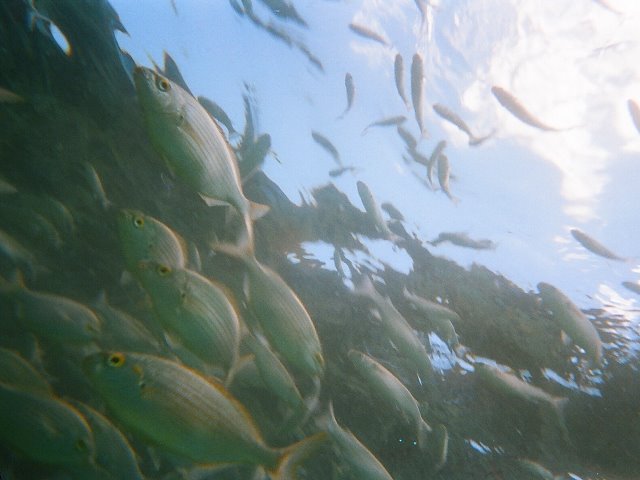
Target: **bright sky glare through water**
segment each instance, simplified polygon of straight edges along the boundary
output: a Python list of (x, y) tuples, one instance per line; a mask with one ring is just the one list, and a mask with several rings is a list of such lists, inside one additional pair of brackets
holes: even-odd
[[(405, 228), (425, 242), (444, 232), (467, 232), (472, 238), (493, 240), (496, 250), (470, 250), (444, 243), (431, 250), (468, 267), (474, 261), (502, 274), (526, 290), (534, 290), (540, 280), (557, 285), (581, 307), (608, 306), (635, 319), (638, 297), (621, 286), (621, 281), (637, 281), (640, 252), (640, 209), (636, 201), (640, 175), (640, 133), (634, 126), (626, 103), (630, 98), (640, 102), (640, 3), (633, 1), (556, 0), (464, 0), (433, 2), (423, 23), (413, 0), (368, 0), (344, 2), (309, 0), (295, 3), (310, 29), (286, 25), (292, 37), (305, 43), (324, 65), (324, 74), (310, 64), (299, 51), (285, 46), (237, 15), (226, 1), (175, 0), (176, 15), (169, 0), (111, 1), (131, 36), (119, 35), (119, 44), (143, 65), (162, 64), (163, 49), (173, 55), (193, 93), (212, 98), (228, 112), (238, 130), (242, 127), (244, 82), (251, 86), (257, 102), (259, 129), (272, 135), (273, 154), (264, 169), (295, 203), (316, 187), (331, 181), (361, 209), (355, 181), (365, 181), (379, 202), (392, 202), (406, 217)], [(410, 96), (410, 60), (416, 51), (425, 59), (425, 123), (429, 136), (421, 140), (417, 149), (428, 156), (439, 140), (445, 139), (452, 173), (451, 191), (460, 201), (457, 205), (439, 191), (431, 191), (424, 185), (425, 168), (415, 163), (408, 164), (401, 158), (405, 146), (393, 127), (377, 127), (362, 135), (363, 127), (384, 117), (407, 115), (406, 128), (419, 137), (413, 112), (406, 108), (395, 89), (393, 62), (397, 52), (404, 57), (406, 92)], [(526, 125), (507, 111), (490, 92), (497, 85), (512, 93), (537, 119), (560, 130), (551, 133)], [(443, 104), (463, 118), (477, 136), (496, 133), (479, 147), (469, 147), (466, 135), (434, 113), (432, 104)], [(312, 129), (323, 134), (335, 144), (345, 164), (358, 167), (358, 171), (333, 179), (327, 173), (338, 165), (310, 136)], [(571, 237), (571, 228), (580, 229), (629, 261), (617, 262), (593, 255)], [(375, 249), (378, 259), (404, 272), (411, 268), (410, 259), (389, 244)], [(389, 47), (358, 36), (347, 27), (351, 23), (365, 25), (389, 40)], [(336, 119), (346, 107), (344, 76), (347, 71), (354, 77), (356, 93), (353, 109), (342, 119)], [(317, 246), (317, 256), (333, 270), (331, 246)], [(255, 13), (267, 19), (267, 11), (260, 2), (254, 2)]]

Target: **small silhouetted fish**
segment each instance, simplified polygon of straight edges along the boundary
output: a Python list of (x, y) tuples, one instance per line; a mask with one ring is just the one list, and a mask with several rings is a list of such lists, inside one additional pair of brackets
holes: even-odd
[(622, 285), (629, 290), (639, 295), (640, 295), (640, 284), (636, 282), (624, 281), (623, 280)]
[(312, 131), (311, 135), (314, 140), (317, 143), (329, 153), (340, 166), (342, 166), (339, 154), (335, 147), (327, 138), (320, 134), (314, 131)]
[(403, 123), (407, 120), (406, 116), (402, 115), (397, 116), (387, 117), (377, 121), (372, 122), (363, 129), (362, 134), (363, 136), (367, 132), (369, 128), (380, 126), (397, 126)]
[(238, 15), (243, 16), (244, 16), (245, 13), (243, 9), (237, 1), (238, 0), (229, 0), (229, 2), (231, 6)]
[(636, 101), (629, 99), (627, 103), (629, 111), (635, 127), (640, 133), (640, 107)]
[(308, 25), (295, 9), (294, 5), (284, 0), (261, 0), (272, 12), (276, 16), (284, 20), (291, 20), (297, 23), (302, 26), (307, 27)]
[(329, 172), (329, 176), (330, 176), (334, 178), (340, 176), (347, 171), (352, 172), (356, 171), (358, 169), (354, 166), (344, 166), (336, 168), (330, 171)]
[(620, 261), (626, 261), (627, 259), (619, 256), (611, 251), (603, 245), (583, 232), (577, 229), (571, 229), (570, 231), (572, 235), (583, 247), (599, 256), (613, 260)]
[(398, 93), (401, 98), (407, 107), (409, 109), (409, 103), (406, 94), (404, 86), (404, 63), (402, 55), (398, 53), (395, 58), (394, 65), (395, 82)]
[(472, 132), (464, 120), (458, 115), (447, 107), (437, 103), (433, 105), (433, 109), (439, 116), (448, 121), (457, 127), (462, 131), (467, 134), (469, 138), (468, 142), (472, 147), (480, 144), (490, 137), (492, 134), (481, 137), (476, 137)]
[(427, 164), (427, 176), (430, 184), (433, 184), (432, 176), (436, 165), (436, 162), (440, 155), (446, 147), (448, 143), (444, 140), (440, 140), (437, 144), (429, 158)]
[(173, 10), (175, 15), (177, 16), (179, 15), (176, 4), (175, 0), (171, 0), (171, 6)]
[(529, 125), (545, 131), (559, 131), (559, 129), (546, 125), (531, 114), (520, 102), (517, 98), (507, 91), (498, 86), (493, 86), (491, 90), (493, 94), (502, 106), (505, 108), (517, 118), (523, 122)]
[(486, 249), (493, 249), (496, 247), (495, 243), (487, 239), (475, 240), (469, 237), (468, 234), (460, 232), (441, 232), (437, 238), (430, 242), (434, 246), (447, 241), (455, 245), (463, 247), (481, 250)]
[(438, 157), (438, 178), (440, 186), (442, 190), (454, 203), (458, 203), (460, 199), (458, 199), (451, 194), (449, 186), (450, 168), (447, 155), (441, 154)]
[(400, 125), (397, 127), (397, 131), (399, 135), (405, 143), (407, 147), (411, 150), (416, 148), (417, 146), (417, 140), (412, 136), (410, 132)]
[(358, 24), (350, 23), (349, 28), (355, 33), (363, 37), (377, 42), (383, 45), (388, 46), (388, 42), (383, 36), (378, 33), (371, 30), (367, 27)]
[(383, 210), (393, 219), (400, 221), (404, 221), (404, 218), (401, 212), (392, 204), (388, 202), (385, 202), (380, 205)]
[(343, 112), (338, 118), (342, 118), (352, 107), (355, 96), (355, 86), (353, 78), (350, 73), (346, 73), (345, 78), (345, 85), (347, 100), (347, 106)]
[(0, 88), (0, 103), (19, 103), (24, 101), (24, 100), (21, 96), (1, 87)]
[(167, 78), (180, 86), (186, 91), (193, 96), (193, 94), (188, 87), (174, 59), (165, 50), (164, 55), (164, 68), (163, 73)]
[(236, 134), (237, 136), (238, 132), (234, 128), (231, 120), (223, 109), (215, 102), (203, 96), (196, 97), (199, 102), (208, 113), (216, 120), (221, 123), (225, 126), (227, 130), (229, 135)]
[(424, 78), (424, 70), (422, 56), (417, 53), (413, 55), (411, 70), (411, 89), (412, 101), (416, 120), (420, 129), (421, 135), (425, 134), (423, 119), (423, 100)]

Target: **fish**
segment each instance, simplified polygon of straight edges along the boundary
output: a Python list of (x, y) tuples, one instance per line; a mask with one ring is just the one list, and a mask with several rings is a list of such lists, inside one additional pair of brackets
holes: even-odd
[(120, 348), (145, 353), (155, 353), (160, 352), (162, 348), (159, 341), (162, 337), (161, 331), (157, 329), (153, 333), (140, 321), (128, 313), (109, 304), (106, 292), (102, 290), (92, 305), (93, 309), (101, 321), (103, 334), (100, 337), (98, 341), (99, 346), (104, 349), (113, 348)]
[(345, 109), (342, 113), (338, 118), (343, 118), (350, 110), (353, 104), (355, 96), (355, 86), (353, 78), (350, 73), (346, 73), (344, 82), (346, 91), (347, 101), (347, 105)]
[(404, 217), (400, 211), (392, 204), (388, 202), (383, 202), (380, 206), (392, 219), (400, 221), (405, 221)]
[(6, 258), (12, 266), (20, 269), (25, 272), (30, 278), (37, 276), (38, 272), (44, 269), (39, 263), (35, 255), (12, 236), (0, 228), (0, 258)]
[(358, 180), (357, 185), (358, 192), (366, 212), (378, 232), (386, 239), (396, 243), (403, 239), (390, 230), (386, 222), (383, 217), (376, 200), (369, 188), (364, 182)]
[(12, 350), (6, 348), (0, 347), (0, 383), (21, 391), (32, 393), (36, 395), (47, 396), (53, 396), (54, 394), (52, 387), (44, 376), (33, 367), (30, 363), (17, 353)]
[(629, 99), (627, 102), (629, 112), (634, 125), (637, 131), (640, 132), (640, 107), (635, 100)]
[(569, 335), (574, 342), (585, 350), (592, 365), (596, 366), (600, 366), (602, 362), (603, 346), (597, 330), (595, 327), (570, 299), (554, 286), (544, 282), (540, 282), (537, 286), (542, 302), (544, 308), (551, 311), (554, 319), (560, 328)]
[(312, 131), (311, 135), (314, 141), (330, 154), (339, 166), (342, 166), (342, 164), (339, 153), (333, 144), (324, 136), (316, 131)]
[(479, 145), (492, 136), (493, 132), (492, 133), (482, 137), (476, 137), (461, 117), (444, 105), (437, 103), (433, 105), (433, 109), (439, 116), (448, 121), (457, 127), (462, 131), (467, 134), (469, 138), (468, 142), (470, 146), (475, 146)]
[(482, 364), (475, 364), (475, 374), (480, 381), (487, 387), (492, 390), (509, 396), (518, 398), (532, 404), (542, 407), (547, 414), (550, 414), (565, 435), (567, 434), (564, 413), (565, 408), (568, 403), (568, 398), (552, 396), (543, 390), (520, 379), (512, 373), (508, 373), (490, 365)]
[(127, 270), (136, 276), (140, 261), (155, 261), (173, 267), (184, 268), (187, 262), (186, 243), (181, 237), (166, 225), (153, 217), (138, 210), (130, 209), (121, 209), (117, 216), (117, 225), (120, 247)]
[(55, 198), (51, 196), (43, 194), (38, 195), (28, 193), (18, 192), (3, 198), (6, 201), (34, 211), (41, 215), (51, 223), (57, 231), (61, 232), (65, 235), (71, 234), (75, 229), (75, 222), (72, 214), (66, 206)]
[(198, 96), (197, 100), (209, 114), (218, 122), (224, 125), (227, 130), (229, 136), (235, 136), (240, 135), (235, 129), (231, 120), (224, 110), (215, 102), (203, 96)]
[(424, 77), (424, 70), (422, 57), (418, 52), (413, 55), (411, 70), (411, 92), (412, 102), (415, 114), (415, 117), (422, 136), (426, 135), (423, 119), (423, 103)]
[(427, 319), (431, 322), (437, 332), (447, 343), (452, 349), (459, 345), (459, 339), (454, 327), (453, 322), (459, 324), (461, 320), (460, 316), (455, 312), (445, 306), (411, 293), (405, 287), (403, 290), (403, 296), (421, 313), (425, 315)]
[(448, 143), (444, 140), (440, 140), (434, 148), (427, 162), (427, 177), (430, 184), (433, 185), (433, 172), (436, 166), (436, 162), (446, 147)]
[(14, 284), (4, 280), (0, 283), (0, 304), (4, 304), (11, 309), (12, 314), (0, 322), (0, 328), (18, 328), (31, 332), (39, 338), (43, 338), (62, 344), (86, 344), (94, 342), (98, 339), (101, 333), (101, 322), (92, 310), (84, 305), (69, 298), (54, 294), (30, 290), (24, 284), (21, 278), (17, 278)]
[(387, 40), (381, 35), (365, 26), (353, 23), (349, 23), (349, 29), (358, 35), (364, 38), (372, 40), (385, 46), (389, 46)]
[(561, 480), (565, 477), (561, 476), (556, 477), (553, 473), (538, 463), (528, 459), (520, 458), (515, 460), (515, 463), (520, 471), (526, 475), (526, 478), (530, 478), (533, 480)]
[(640, 295), (640, 284), (636, 282), (624, 281), (621, 284), (626, 288), (631, 291), (635, 293)]
[(559, 131), (560, 129), (552, 127), (542, 122), (532, 115), (520, 102), (516, 97), (504, 89), (498, 86), (492, 86), (491, 91), (500, 104), (522, 122), (544, 131)]
[(270, 348), (266, 340), (259, 335), (254, 335), (248, 334), (243, 340), (253, 354), (255, 363), (259, 373), (266, 387), (288, 406), (293, 412), (290, 418), (285, 423), (284, 432), (291, 429), (290, 425), (296, 426), (304, 424), (306, 415), (310, 413), (294, 380), (284, 365)]
[(608, 259), (625, 262), (629, 260), (619, 256), (594, 239), (578, 229), (571, 229), (570, 232), (575, 239), (585, 248), (595, 254)]
[(449, 242), (458, 246), (480, 250), (492, 249), (496, 249), (496, 244), (488, 239), (483, 239), (477, 240), (470, 238), (465, 232), (441, 232), (436, 239), (428, 242), (434, 246), (444, 242)]
[(332, 403), (330, 401), (327, 413), (316, 419), (316, 423), (319, 428), (327, 432), (334, 446), (334, 450), (346, 464), (348, 464), (350, 474), (357, 480), (394, 480), (381, 462), (367, 448), (355, 435), (348, 430), (344, 429), (338, 424), (334, 414)]
[(31, 460), (43, 463), (68, 467), (84, 465), (91, 463), (95, 448), (92, 430), (81, 414), (69, 404), (49, 394), (41, 394), (16, 388), (0, 382), (0, 442)]
[(94, 166), (89, 162), (83, 162), (80, 167), (82, 176), (90, 190), (93, 200), (98, 202), (98, 203), (103, 210), (107, 210), (112, 206), (112, 202), (108, 198), (101, 179)]
[(247, 199), (242, 191), (238, 166), (233, 152), (220, 128), (202, 106), (180, 86), (152, 70), (138, 66), (133, 73), (139, 101), (152, 143), (173, 173), (192, 188), (209, 206), (225, 204), (233, 207), (244, 220), (245, 230), (241, 243), (245, 242), (253, 248), (253, 230), (252, 221), (268, 213), (269, 207), (254, 203)]
[(0, 104), (4, 103), (11, 104), (19, 103), (24, 102), (23, 97), (17, 94), (13, 93), (13, 92), (2, 87), (0, 87)]
[(0, 222), (9, 234), (16, 237), (20, 242), (24, 242), (28, 245), (36, 245), (46, 250), (59, 250), (65, 242), (60, 233), (51, 221), (27, 205), (22, 205), (8, 201), (4, 201), (0, 203)]
[(321, 378), (324, 373), (325, 363), (319, 338), (314, 324), (305, 307), (296, 294), (276, 272), (263, 265), (251, 254), (246, 250), (233, 245), (223, 244), (210, 245), (214, 251), (236, 258), (244, 264), (247, 274), (245, 278), (245, 294), (250, 309), (258, 321), (269, 342), (283, 358), (287, 364), (297, 371), (315, 379)]
[(380, 120), (372, 122), (364, 128), (361, 134), (364, 135), (370, 128), (380, 126), (399, 126), (407, 120), (406, 116), (402, 115), (396, 116), (386, 117)]
[(431, 456), (434, 460), (434, 471), (439, 471), (446, 463), (448, 455), (448, 448), (449, 438), (448, 431), (444, 425), (440, 424), (433, 428), (434, 429), (431, 436), (434, 438), (432, 442), (434, 444), (431, 448)]
[(376, 289), (368, 276), (364, 276), (355, 286), (354, 294), (365, 297), (371, 300), (380, 314), (380, 319), (386, 336), (396, 347), (400, 354), (410, 359), (420, 375), (423, 382), (433, 383), (435, 379), (435, 374), (424, 345), (416, 335), (407, 321), (394, 306), (388, 297), (383, 297)]
[(359, 351), (352, 349), (348, 353), (348, 358), (358, 374), (365, 380), (373, 395), (377, 397), (390, 408), (399, 410), (406, 424), (415, 426), (417, 442), (420, 449), (424, 451), (427, 447), (427, 439), (432, 429), (422, 416), (418, 402), (405, 386), (391, 372), (378, 362), (369, 356)]
[(404, 142), (406, 146), (409, 150), (415, 150), (417, 146), (418, 142), (402, 125), (398, 125), (397, 132)]
[(276, 16), (284, 20), (291, 20), (304, 27), (308, 27), (307, 23), (299, 14), (292, 3), (284, 0), (261, 0), (271, 11)]
[(395, 57), (394, 64), (394, 71), (395, 83), (397, 91), (400, 97), (404, 103), (407, 108), (409, 108), (409, 102), (406, 95), (404, 81), (404, 63), (402, 55), (398, 53)]
[(451, 194), (449, 184), (450, 172), (450, 168), (448, 158), (445, 154), (441, 153), (438, 157), (437, 163), (438, 167), (438, 178), (439, 184), (442, 190), (447, 196), (451, 200), (456, 204), (459, 202), (459, 199)]
[(239, 164), (240, 171), (243, 183), (253, 176), (261, 167), (264, 163), (266, 156), (271, 150), (271, 136), (268, 134), (261, 134), (251, 143), (243, 141), (240, 156), (241, 160)]
[(240, 338), (240, 319), (232, 303), (223, 290), (205, 277), (193, 271), (152, 261), (143, 261), (139, 264), (137, 276), (150, 297), (155, 311), (164, 328), (191, 352), (207, 364), (220, 365), (227, 371), (233, 366), (238, 357)]
[(335, 169), (330, 170), (329, 172), (329, 176), (332, 177), (337, 177), (342, 175), (343, 173), (348, 172), (355, 172), (358, 168), (354, 166), (342, 166), (344, 167), (339, 167)]
[(98, 467), (107, 472), (115, 478), (133, 480), (144, 480), (144, 476), (140, 470), (135, 452), (126, 437), (112, 423), (109, 419), (88, 405), (78, 401), (71, 401), (71, 405), (83, 416), (90, 428), (93, 435), (95, 447), (95, 462)]
[(295, 470), (300, 463), (322, 444), (326, 435), (321, 432), (286, 448), (278, 449), (270, 447), (266, 444), (249, 413), (221, 384), (175, 362), (151, 355), (123, 352), (99, 352), (85, 357), (83, 368), (97, 393), (105, 402), (109, 410), (118, 422), (175, 455), (200, 464), (220, 463), (253, 465), (267, 467), (275, 480), (295, 479)]

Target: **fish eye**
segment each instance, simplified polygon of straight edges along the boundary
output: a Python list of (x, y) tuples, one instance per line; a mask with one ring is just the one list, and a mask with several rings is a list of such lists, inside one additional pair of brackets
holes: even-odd
[(76, 441), (75, 445), (75, 449), (80, 452), (86, 452), (88, 449), (87, 443), (84, 440), (80, 439)]
[(125, 358), (124, 354), (117, 352), (119, 353), (114, 353), (109, 356), (108, 360), (108, 364), (113, 367), (120, 367), (124, 364), (125, 360)]
[(158, 77), (156, 81), (156, 85), (159, 90), (165, 92), (169, 91), (170, 89), (170, 83), (165, 78), (159, 77)]
[(157, 269), (158, 274), (161, 276), (167, 276), (171, 271), (171, 269), (167, 266), (163, 265), (159, 265)]
[(141, 217), (135, 217), (133, 221), (135, 227), (136, 227), (140, 228), (144, 226), (144, 219)]

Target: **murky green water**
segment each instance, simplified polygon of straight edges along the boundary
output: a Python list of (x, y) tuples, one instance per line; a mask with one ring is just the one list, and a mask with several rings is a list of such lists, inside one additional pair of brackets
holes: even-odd
[(636, 7), (624, 2), (446, 2), (217, 1), (107, 2), (103, 0), (5, 0), (0, 9), (0, 479), (259, 479), (630, 479), (639, 477), (638, 440), (637, 209), (632, 200), (638, 178), (638, 111)]

